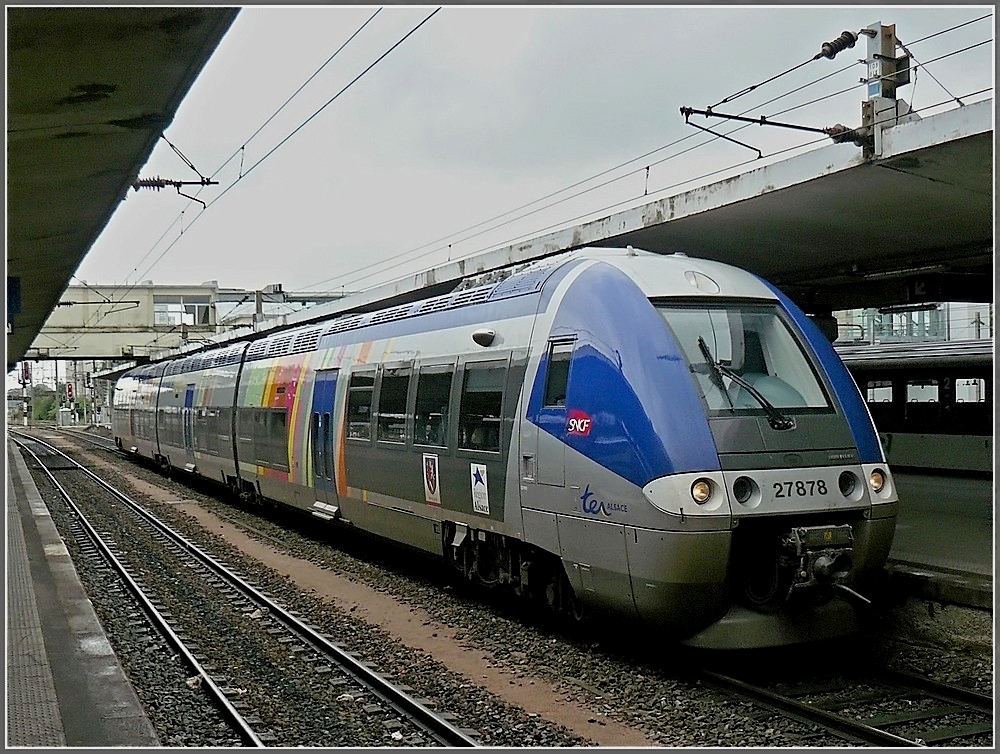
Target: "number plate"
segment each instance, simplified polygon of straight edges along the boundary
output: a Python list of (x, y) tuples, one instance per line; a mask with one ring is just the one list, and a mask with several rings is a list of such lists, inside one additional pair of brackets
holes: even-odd
[(775, 481), (771, 483), (771, 492), (774, 499), (789, 498), (802, 498), (825, 497), (830, 493), (829, 484), (824, 479), (801, 479), (793, 480)]

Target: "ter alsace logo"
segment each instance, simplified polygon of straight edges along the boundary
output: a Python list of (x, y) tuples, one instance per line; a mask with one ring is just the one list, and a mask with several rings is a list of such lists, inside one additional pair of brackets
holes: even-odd
[(590, 416), (584, 412), (577, 409), (569, 409), (567, 426), (566, 430), (569, 435), (580, 436), (589, 436), (592, 425), (592, 420)]

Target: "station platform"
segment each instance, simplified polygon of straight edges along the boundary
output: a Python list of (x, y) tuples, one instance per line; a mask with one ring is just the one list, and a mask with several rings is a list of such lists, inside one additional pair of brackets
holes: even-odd
[[(100, 625), (44, 503), (19, 452), (7, 441), (7, 747), (155, 747), (160, 744)], [(929, 599), (993, 610), (994, 535), (991, 481), (896, 474), (895, 478), (902, 501), (888, 568), (891, 586)], [(943, 506), (941, 501), (961, 498), (960, 502)]]
[(79, 579), (72, 562), (22, 458), (12, 443), (7, 441), (6, 551), (6, 574), (7, 638), (6, 689), (7, 694), (6, 747), (155, 747), (161, 744), (117, 659)]
[(993, 586), (996, 553), (992, 480), (978, 477), (921, 474), (895, 471), (893, 475), (900, 500), (895, 532), (888, 569), (893, 588), (937, 601), (992, 610), (994, 605)]

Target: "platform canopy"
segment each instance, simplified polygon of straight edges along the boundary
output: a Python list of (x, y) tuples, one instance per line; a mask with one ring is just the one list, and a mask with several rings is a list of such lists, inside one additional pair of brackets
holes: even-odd
[(928, 302), (993, 302), (993, 103), (991, 99), (885, 129), (882, 153), (869, 158), (854, 144), (832, 144), (707, 185), (454, 262), (289, 317), (281, 326), (348, 311), (360, 311), (404, 302), (447, 290), (464, 277), (586, 246), (633, 247), (661, 253), (681, 252), (743, 267), (775, 283), (809, 313), (820, 314), (856, 308), (918, 305)]
[(19, 361), (57, 303), (77, 267), (108, 222), (202, 68), (237, 14), (237, 9), (218, 7), (42, 7), (7, 8), (7, 368)]
[[(912, 306), (941, 301), (993, 302), (993, 99), (887, 126), (874, 156), (849, 142), (826, 146), (713, 183), (483, 253), (291, 315), (271, 324), (284, 327), (347, 311), (363, 311), (444, 293), (464, 277), (586, 246), (632, 246), (662, 253), (682, 252), (734, 264), (768, 278), (811, 314), (866, 307)], [(200, 70), (235, 16), (236, 10), (221, 8), (71, 8), (8, 8), (8, 368), (21, 359), (58, 301), (75, 269), (107, 223)]]

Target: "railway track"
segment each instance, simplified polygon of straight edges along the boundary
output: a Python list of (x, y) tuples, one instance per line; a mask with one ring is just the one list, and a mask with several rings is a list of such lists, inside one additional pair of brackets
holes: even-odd
[(415, 699), (361, 659), (348, 653), (331, 637), (310, 626), (219, 560), (172, 530), (133, 501), (56, 448), (34, 437), (19, 435), (14, 437), (58, 492), (72, 516), (73, 535), (82, 551), (93, 550), (116, 571), (145, 614), (192, 671), (188, 686), (199, 688), (211, 697), (243, 745), (350, 745), (477, 746), (473, 732), (459, 729), (445, 715), (432, 710), (430, 702)]
[(832, 733), (852, 744), (900, 747), (958, 745), (992, 745), (993, 717), (993, 698), (974, 691), (933, 681), (923, 677), (876, 667), (857, 680), (839, 677), (800, 683), (778, 683), (756, 682), (709, 670), (701, 671), (705, 682), (729, 694), (748, 699), (765, 710), (773, 711)]
[[(969, 707), (928, 696), (907, 686), (916, 683), (927, 689), (926, 680), (898, 678), (899, 683), (892, 684), (874, 668), (883, 664), (873, 657), (867, 663), (861, 658), (862, 667), (869, 668), (866, 677), (799, 683), (807, 675), (811, 677), (817, 656), (794, 653), (761, 665), (759, 659), (745, 664), (736, 672), (728, 662), (723, 671), (731, 678), (703, 676), (686, 694), (697, 694), (699, 689), (718, 700), (715, 691), (721, 689), (736, 703), (722, 705), (732, 710), (718, 741), (710, 736), (706, 741), (742, 746), (781, 740), (781, 745), (828, 746), (833, 741), (894, 747), (949, 744), (972, 747), (992, 746), (992, 702), (989, 697), (971, 694)], [(255, 531), (255, 536), (273, 543), (278, 549), (287, 546), (286, 540), (266, 524), (258, 532), (245, 516), (235, 514), (230, 520), (236, 525)], [(947, 697), (964, 696), (962, 688), (931, 686), (929, 690), (947, 693)], [(601, 697), (613, 698), (613, 682), (599, 684)], [(775, 667), (786, 670), (785, 684), (774, 681)], [(674, 738), (670, 742), (685, 741), (684, 746), (703, 739), (693, 736)], [(645, 698), (635, 701), (636, 709), (645, 710), (649, 705)], [(676, 730), (679, 722), (671, 720), (662, 730)], [(762, 731), (753, 738), (746, 738), (754, 728)], [(757, 706), (757, 711), (745, 712), (751, 702)], [(860, 658), (852, 653), (851, 662), (858, 663)], [(581, 678), (599, 677), (576, 672)], [(699, 730), (711, 723), (698, 723)]]
[(121, 449), (110, 439), (79, 428), (57, 427), (58, 431), (85, 443), (95, 448), (108, 451), (117, 454), (122, 454)]

